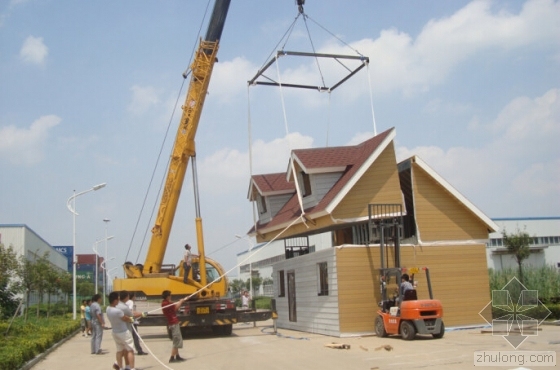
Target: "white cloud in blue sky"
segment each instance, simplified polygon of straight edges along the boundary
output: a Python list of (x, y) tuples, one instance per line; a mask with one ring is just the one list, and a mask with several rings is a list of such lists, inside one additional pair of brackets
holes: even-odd
[(43, 65), (48, 55), (48, 47), (44, 43), (42, 37), (29, 36), (25, 40), (21, 48), (20, 53), (20, 57), (23, 62), (29, 64)]
[[(312, 22), (308, 22), (316, 52), (356, 55), (354, 49), (370, 58), (369, 70), (363, 70), (330, 94), (256, 86), (247, 89), (247, 81), (254, 76), (298, 12), (291, 1), (269, 1), (255, 7), (251, 2), (232, 1), (197, 136), (197, 160), (207, 249), (228, 269), (235, 263), (235, 254), (247, 246), (242, 241), (221, 250), (253, 225), (252, 208), (246, 198), (250, 171), (248, 143), (251, 134), (253, 174), (286, 171), (290, 148), (355, 144), (373, 135), (372, 107), (378, 133), (395, 126), (398, 160), (417, 154), (489, 217), (560, 216), (560, 151), (557, 144), (560, 137), (560, 2), (549, 0), (506, 1), (428, 0), (420, 2), (397, 0), (391, 2), (314, 0), (306, 3), (305, 12), (352, 47), (345, 46)], [(130, 240), (153, 172), (155, 190), (147, 196), (146, 210), (154, 205), (186, 90), (178, 91), (193, 48), (199, 43), (197, 32), (206, 2), (173, 1), (137, 3), (131, 0), (116, 2), (59, 2), (13, 1), (0, 10), (0, 168), (5, 181), (0, 186), (0, 224), (25, 223), (53, 245), (71, 244), (71, 217), (64, 205), (73, 190), (81, 191), (104, 181), (108, 187), (78, 199), (78, 253), (90, 253), (92, 243), (104, 236), (103, 218), (109, 218), (112, 249), (117, 261), (144, 259), (139, 240)], [(194, 242), (192, 183), (189, 168), (166, 258), (171, 264), (181, 257), (180, 245)], [(315, 60), (284, 57), (269, 72), (272, 78), (321, 81)], [(306, 29), (300, 21), (285, 50), (311, 51)], [(335, 76), (337, 65), (321, 61), (321, 70), (326, 80)], [(177, 96), (181, 96), (165, 143), (161, 149)], [(135, 238), (152, 228), (145, 215)], [(162, 157), (159, 167), (153, 170), (158, 155)]]

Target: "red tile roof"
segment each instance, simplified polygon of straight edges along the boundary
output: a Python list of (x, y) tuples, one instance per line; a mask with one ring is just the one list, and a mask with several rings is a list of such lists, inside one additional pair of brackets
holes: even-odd
[[(394, 129), (394, 127), (380, 134), (355, 146), (349, 146), (322, 148), (302, 149), (292, 150), (292, 158), (301, 164), (304, 170), (308, 173), (321, 173), (320, 169), (339, 168), (344, 167), (343, 174), (340, 178), (318, 203), (316, 206), (305, 210), (305, 214), (311, 217), (315, 214), (325, 212), (327, 208), (340, 193), (344, 191), (349, 191), (345, 187), (357, 174), (362, 165), (370, 158), (375, 151), (385, 140)], [(301, 212), (297, 195), (295, 193), (279, 212), (266, 224), (258, 224), (257, 226), (260, 231), (266, 228), (267, 232), (282, 227), (300, 216)], [(271, 191), (277, 190), (272, 186), (276, 184), (274, 181), (262, 182), (263, 189), (259, 182), (259, 189), (263, 190), (264, 186), (270, 186)], [(289, 184), (293, 187), (293, 183), (285, 183), (277, 182), (282, 185)], [(257, 176), (252, 176), (255, 181)], [(250, 232), (255, 232), (253, 227)], [(281, 174), (273, 174), (279, 177)], [(283, 174), (285, 182), (286, 174)]]
[(288, 182), (286, 179), (286, 172), (276, 173), (256, 175), (252, 175), (252, 181), (262, 195), (265, 196), (272, 193), (284, 193), (295, 192), (295, 186), (293, 182)]

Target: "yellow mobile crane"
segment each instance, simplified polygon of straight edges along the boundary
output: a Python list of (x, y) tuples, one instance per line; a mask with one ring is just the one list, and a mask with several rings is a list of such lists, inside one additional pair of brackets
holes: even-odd
[[(134, 292), (138, 300), (160, 298), (164, 290), (172, 291), (172, 299), (182, 298), (187, 295), (194, 295), (191, 300), (186, 301), (179, 316), (183, 330), (192, 326), (211, 326), (215, 333), (227, 335), (231, 334), (232, 324), (237, 322), (267, 320), (273, 316), (273, 311), (257, 312), (246, 312), (237, 311), (234, 302), (225, 298), (228, 286), (224, 268), (217, 262), (205, 257), (205, 253), (196, 174), (195, 137), (218, 49), (220, 39), (231, 0), (216, 0), (205, 38), (201, 41), (191, 67), (191, 79), (173, 149), (171, 159), (155, 225), (152, 229), (152, 237), (144, 264), (125, 263), (124, 268), (127, 278), (114, 280), (114, 289)], [(185, 283), (182, 262), (177, 266), (162, 264), (185, 175), (189, 159), (192, 163), (195, 198), (196, 225), (198, 256), (192, 256), (192, 267)], [(141, 325), (167, 325), (164, 315), (150, 315), (142, 320)]]

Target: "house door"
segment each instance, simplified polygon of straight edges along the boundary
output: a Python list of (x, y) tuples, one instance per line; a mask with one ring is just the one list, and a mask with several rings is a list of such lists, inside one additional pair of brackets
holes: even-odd
[(295, 275), (295, 271), (287, 271), (288, 289), (288, 294), (289, 316), (289, 321), (293, 322), (297, 322), (296, 305), (296, 292)]

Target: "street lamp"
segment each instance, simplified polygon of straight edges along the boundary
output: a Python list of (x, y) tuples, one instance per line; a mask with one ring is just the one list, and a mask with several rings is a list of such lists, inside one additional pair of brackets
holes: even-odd
[(76, 317), (77, 308), (76, 301), (76, 266), (77, 262), (76, 253), (76, 217), (78, 214), (75, 210), (75, 199), (79, 196), (89, 192), (98, 190), (106, 186), (106, 183), (101, 183), (103, 184), (96, 185), (89, 189), (78, 193), (74, 189), (74, 192), (72, 196), (68, 198), (67, 203), (67, 207), (73, 215), (73, 271), (72, 275), (73, 279), (73, 318), (75, 321)]
[(106, 240), (110, 240), (114, 238), (114, 236), (110, 236), (105, 239), (100, 240), (95, 242), (93, 248), (92, 248), (95, 253), (96, 253), (95, 262), (95, 293), (98, 294), (98, 268), (99, 264), (98, 260), (99, 254), (97, 247), (97, 244)]
[(107, 226), (110, 221), (111, 220), (106, 218), (102, 220), (105, 222), (105, 259), (104, 264), (103, 285), (103, 303), (104, 307), (106, 303), (107, 290), (106, 289), (107, 287), (106, 282), (107, 262), (108, 262), (107, 257), (107, 243), (108, 239), (107, 234)]
[(250, 294), (251, 298), (253, 296), (252, 281), (252, 259), (250, 255), (251, 251), (254, 246), (253, 242), (248, 238), (240, 236), (241, 235), (235, 235), (235, 237), (239, 239), (246, 239), (249, 245), (249, 258), (248, 256), (249, 262), (249, 269), (250, 275), (249, 280), (250, 290)]

